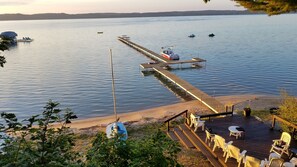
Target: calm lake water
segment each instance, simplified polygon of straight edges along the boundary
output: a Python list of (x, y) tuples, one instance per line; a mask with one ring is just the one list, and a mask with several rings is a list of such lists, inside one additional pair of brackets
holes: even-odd
[[(195, 69), (173, 70), (172, 72), (209, 94), (213, 96), (241, 94), (267, 94), (278, 95), (281, 89), (285, 89), (292, 95), (297, 95), (297, 15), (284, 15), (269, 17), (265, 15), (254, 15), (252, 16), (214, 16), (139, 18), (64, 20), (0, 21), (0, 32), (10, 30), (17, 32), (20, 39), (24, 36), (34, 38), (33, 43), (20, 43), (9, 51), (4, 51), (7, 61), (4, 68), (0, 68), (0, 112), (15, 112), (20, 118), (25, 118), (30, 115), (41, 113), (43, 107), (49, 99), (60, 102), (62, 108), (69, 107), (81, 118), (113, 114), (113, 105), (111, 87), (111, 75), (109, 53), (110, 47), (113, 52), (118, 113), (128, 112), (180, 102), (184, 100), (173, 93), (155, 75), (143, 76), (138, 65), (151, 60), (117, 40), (118, 36), (125, 34), (131, 37), (131, 40), (158, 53), (162, 46), (174, 45), (174, 51), (180, 55), (182, 60), (199, 57), (207, 60), (206, 67), (201, 69)], [(196, 34), (196, 38), (187, 38), (191, 33)], [(216, 35), (213, 39), (207, 36), (212, 32)], [(104, 31), (101, 35), (97, 34), (98, 31)]]

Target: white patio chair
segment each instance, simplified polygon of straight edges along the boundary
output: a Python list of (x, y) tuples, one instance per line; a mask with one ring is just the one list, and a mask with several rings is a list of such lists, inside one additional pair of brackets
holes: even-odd
[(284, 160), (280, 158), (272, 158), (269, 162), (268, 167), (282, 167), (282, 166), (284, 162)]
[(214, 138), (214, 146), (212, 151), (214, 152), (217, 147), (222, 149), (223, 153), (224, 152), (223, 156), (224, 158), (227, 152), (227, 146), (232, 144), (234, 142), (232, 141), (228, 141), (230, 142), (226, 143), (224, 138), (218, 135), (215, 135)]
[(245, 155), (247, 151), (245, 150), (243, 150), (240, 154), (240, 149), (233, 145), (228, 145), (226, 151), (227, 153), (226, 154), (225, 163), (227, 163), (228, 158), (232, 158), (236, 159), (236, 160), (238, 163), (238, 167), (240, 167), (242, 161), (245, 156)]
[(265, 165), (266, 164), (260, 163), (262, 162), (258, 159), (254, 157), (250, 156), (246, 155), (248, 156), (245, 156), (244, 161), (244, 167), (264, 167)]
[(207, 142), (210, 147), (212, 145), (210, 144), (214, 142), (214, 139), (215, 135), (210, 133), (208, 130), (205, 130), (206, 135), (205, 142), (207, 145)]
[(205, 121), (200, 120), (200, 116), (195, 116), (195, 115), (191, 113), (190, 116), (190, 118), (191, 122), (190, 127), (194, 126), (195, 130), (194, 128), (194, 132), (196, 132), (198, 128), (198, 127), (202, 127), (202, 131), (204, 131), (205, 125)]
[(270, 152), (274, 152), (280, 155), (281, 157), (285, 152), (288, 156), (289, 154), (289, 149), (291, 141), (291, 135), (289, 133), (285, 132), (283, 132), (280, 139), (274, 140), (273, 141), (273, 142)]

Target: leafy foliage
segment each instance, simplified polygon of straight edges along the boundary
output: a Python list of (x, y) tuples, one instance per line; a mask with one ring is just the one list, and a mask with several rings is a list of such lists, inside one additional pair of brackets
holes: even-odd
[[(8, 42), (6, 40), (0, 39), (0, 51), (2, 51), (3, 53), (3, 51), (8, 49)], [(3, 65), (7, 62), (6, 61), (5, 57), (0, 55), (0, 66), (3, 67), (5, 66)]]
[(240, 5), (252, 11), (262, 11), (268, 14), (269, 15), (274, 15), (279, 14), (292, 12), (296, 12), (297, 8), (297, 1), (295, 0), (254, 0), (233, 0), (235, 1)]
[(151, 136), (140, 139), (130, 139), (126, 141), (121, 140), (118, 136), (112, 139), (107, 139), (104, 133), (99, 133), (97, 137), (93, 143), (93, 147), (89, 151), (87, 155), (87, 160), (86, 164), (91, 167), (95, 166), (106, 167), (108, 166), (113, 167), (123, 167), (130, 166), (132, 167), (145, 166), (149, 167), (162, 166), (166, 167), (171, 166), (180, 166), (176, 160), (176, 156), (180, 149), (176, 143), (168, 138), (166, 136), (162, 131), (159, 130)]
[[(44, 108), (42, 115), (36, 115), (26, 120), (22, 121), (23, 123), (19, 122), (15, 115), (10, 113), (1, 113), (1, 117), (6, 121), (6, 125), (0, 124), (0, 131), (4, 131), (7, 133), (12, 133), (15, 138), (6, 141), (5, 147), (2, 149), (4, 153), (0, 155), (0, 166), (48, 166), (52, 167), (59, 166), (79, 166), (82, 164), (78, 159), (78, 154), (71, 151), (71, 150), (74, 145), (74, 139), (73, 134), (68, 131), (67, 123), (71, 123), (71, 120), (77, 118), (69, 109), (64, 110), (64, 115), (60, 114), (63, 110), (57, 108), (59, 104), (50, 100)], [(59, 124), (59, 128), (53, 128), (49, 125), (53, 123)]]
[[(296, 12), (297, 10), (297, 1), (295, 0), (233, 0), (236, 2), (241, 6), (242, 6), (252, 11), (263, 12), (267, 13), (269, 15), (275, 15), (285, 13)], [(202, 0), (206, 3), (210, 1), (211, 0)]]
[[(282, 91), (282, 95), (283, 101), (281, 105), (279, 106), (279, 110), (278, 112), (279, 116), (292, 123), (297, 124), (297, 99), (293, 96), (288, 95), (288, 93), (284, 91)], [(290, 128), (283, 125), (282, 128), (286, 131), (290, 131)]]

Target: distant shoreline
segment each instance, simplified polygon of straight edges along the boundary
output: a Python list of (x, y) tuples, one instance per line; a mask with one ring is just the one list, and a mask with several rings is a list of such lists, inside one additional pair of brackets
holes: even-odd
[(42, 20), (63, 19), (89, 19), (110, 18), (122, 18), (143, 17), (164, 17), (185, 16), (200, 16), (221, 15), (244, 15), (263, 14), (258, 12), (253, 12), (246, 10), (205, 10), (203, 11), (182, 11), (162, 12), (158, 12), (136, 13), (93, 13), (77, 14), (55, 13), (51, 13), (31, 14), (33, 15), (27, 14), (0, 14), (0, 21), (21, 20)]

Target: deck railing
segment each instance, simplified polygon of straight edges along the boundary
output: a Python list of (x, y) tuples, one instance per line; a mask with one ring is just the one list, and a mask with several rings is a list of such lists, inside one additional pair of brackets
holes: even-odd
[(208, 118), (209, 121), (211, 117), (216, 117), (220, 116), (229, 115), (233, 116), (233, 111), (229, 112), (225, 112), (212, 114), (202, 115), (200, 115), (200, 118)]
[(170, 121), (184, 114), (185, 114), (186, 119), (188, 116), (188, 110), (186, 110), (170, 118), (163, 122), (166, 124), (167, 122), (167, 131), (171, 130), (170, 129)]
[(272, 120), (272, 124), (271, 129), (274, 129), (275, 127), (276, 121), (278, 121), (282, 123), (287, 125), (288, 126), (293, 128), (293, 136), (295, 136), (297, 132), (297, 125), (294, 124), (276, 115), (273, 115), (272, 118), (273, 122)]

